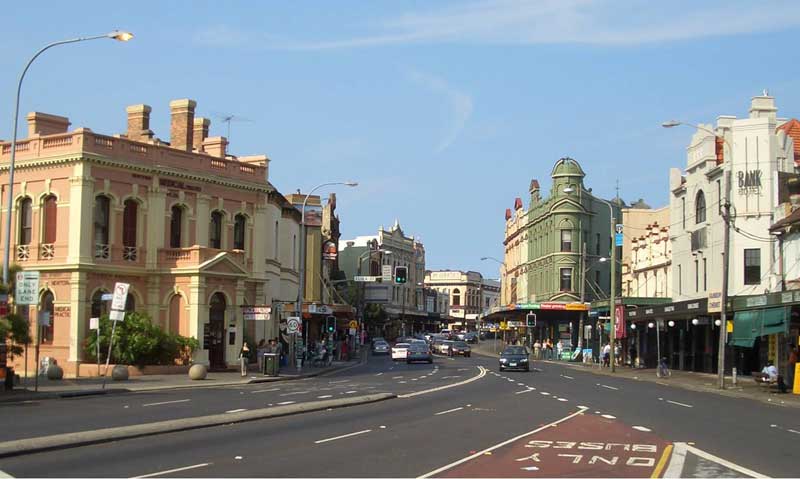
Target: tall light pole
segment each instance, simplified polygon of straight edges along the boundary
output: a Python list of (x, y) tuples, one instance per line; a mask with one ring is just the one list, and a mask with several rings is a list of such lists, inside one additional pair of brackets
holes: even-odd
[(82, 37), (54, 42), (45, 46), (35, 53), (29, 60), (20, 75), (16, 92), (14, 117), (13, 122), (12, 139), (10, 147), (9, 182), (6, 223), (5, 227), (6, 233), (6, 240), (4, 246), (3, 275), (3, 283), (8, 284), (10, 253), (11, 229), (11, 219), (13, 207), (13, 192), (15, 160), (19, 110), (20, 97), (22, 84), (26, 74), (31, 65), (42, 53), (51, 48), (57, 46), (67, 44), (106, 38), (126, 42), (130, 40), (134, 37), (132, 33), (121, 31), (113, 31), (107, 34), (87, 37)]
[[(617, 247), (614, 242), (616, 218), (615, 217), (612, 203), (604, 199), (598, 198), (587, 191), (583, 188), (581, 188), (580, 194), (585, 194), (591, 198), (604, 204), (609, 207), (610, 223), (610, 230), (611, 250), (610, 259), (611, 263), (610, 268), (610, 295), (609, 304), (610, 326), (610, 351), (611, 373), (615, 372), (615, 364), (616, 356), (615, 352), (616, 338), (616, 251)], [(574, 188), (566, 187), (562, 191), (568, 195), (573, 192)]]
[[(328, 186), (342, 185), (350, 187), (358, 186), (358, 182), (348, 181), (346, 182), (331, 182), (320, 184), (311, 189), (308, 194), (306, 194), (302, 205), (300, 227), (300, 254), (299, 275), (299, 284), (295, 312), (302, 321), (302, 304), (305, 293), (305, 275), (306, 257), (305, 224), (305, 210), (309, 197), (318, 189)], [(290, 344), (290, 349), (294, 349), (294, 344)]]
[[(718, 354), (718, 388), (725, 389), (724, 375), (725, 365), (725, 352), (727, 341), (727, 305), (728, 299), (730, 232), (730, 198), (731, 166), (725, 169), (725, 198), (723, 206), (723, 219), (724, 223), (723, 238), (723, 258), (722, 285), (720, 314), (721, 324), (719, 337)], [(731, 144), (724, 137), (709, 129), (700, 125), (694, 125), (674, 120), (662, 122), (662, 127), (667, 128), (671, 128), (682, 125), (686, 126), (707, 132), (720, 139), (727, 145), (731, 155), (730, 161), (724, 163), (732, 165), (733, 161), (733, 149)]]
[[(510, 288), (510, 278), (508, 278), (507, 269), (506, 264), (502, 261), (493, 257), (489, 256), (485, 256), (480, 258), (481, 261), (491, 260), (499, 264), (503, 267), (503, 274), (506, 278), (508, 284), (509, 290)], [(501, 302), (502, 300), (502, 280), (501, 282)], [(510, 296), (510, 292), (509, 291), (509, 296)]]

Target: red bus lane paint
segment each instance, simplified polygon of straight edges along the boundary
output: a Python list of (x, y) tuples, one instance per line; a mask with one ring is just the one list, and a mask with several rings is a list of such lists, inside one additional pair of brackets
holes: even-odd
[(607, 419), (593, 414), (576, 414), (559, 423), (545, 426), (494, 449), (492, 455), (477, 455), (443, 470), (434, 471), (432, 477), (649, 477), (662, 477), (672, 449), (672, 443), (651, 432), (638, 431), (618, 420)]

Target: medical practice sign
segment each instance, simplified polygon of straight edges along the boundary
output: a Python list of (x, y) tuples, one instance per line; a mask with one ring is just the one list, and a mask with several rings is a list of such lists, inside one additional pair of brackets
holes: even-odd
[(38, 300), (39, 285), (40, 273), (37, 271), (24, 271), (16, 273), (15, 302), (16, 304), (25, 305), (38, 305)]

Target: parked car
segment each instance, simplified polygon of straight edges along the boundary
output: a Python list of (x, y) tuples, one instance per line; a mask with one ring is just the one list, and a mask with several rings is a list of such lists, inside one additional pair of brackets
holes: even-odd
[(468, 343), (474, 344), (478, 343), (479, 337), (478, 333), (474, 332), (468, 332), (470, 333), (466, 333), (464, 340)]
[(501, 353), (499, 360), (499, 370), (503, 371), (507, 369), (515, 369), (527, 371), (530, 371), (529, 351), (523, 346), (507, 346)]
[(370, 339), (373, 345), (377, 342), (386, 342), (385, 338), (381, 337), (375, 337)]
[(469, 345), (464, 341), (453, 341), (448, 352), (450, 356), (454, 356), (461, 355), (465, 357), (471, 357), (471, 349)]
[(396, 343), (391, 349), (391, 354), (392, 360), (397, 360), (401, 359), (403, 360), (407, 359), (407, 354), (410, 344), (405, 342), (401, 343)]
[(452, 335), (452, 331), (448, 329), (442, 329), (439, 334), (445, 336), (446, 339), (450, 339)]
[(430, 350), (427, 344), (423, 342), (421, 343), (418, 342), (410, 344), (407, 353), (406, 360), (409, 365), (413, 362), (426, 362), (432, 365), (433, 361), (433, 358)]
[(372, 352), (374, 355), (383, 354), (389, 354), (390, 350), (389, 344), (384, 341), (374, 341), (372, 345)]

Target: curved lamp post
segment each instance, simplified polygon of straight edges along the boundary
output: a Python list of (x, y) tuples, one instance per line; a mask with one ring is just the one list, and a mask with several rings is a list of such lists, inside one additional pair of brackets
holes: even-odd
[(6, 221), (6, 241), (4, 245), (3, 276), (3, 280), (4, 284), (8, 284), (9, 265), (10, 255), (11, 225), (11, 220), (13, 204), (13, 192), (15, 159), (17, 136), (20, 96), (22, 84), (26, 74), (31, 65), (42, 53), (51, 48), (57, 46), (67, 44), (100, 39), (112, 39), (123, 42), (127, 42), (135, 36), (129, 32), (123, 31), (113, 31), (107, 34), (87, 37), (82, 37), (54, 42), (43, 47), (32, 56), (25, 66), (19, 79), (16, 94), (11, 146), (10, 147), (9, 181), (8, 202)]
[[(727, 317), (729, 262), (730, 208), (730, 181), (731, 169), (727, 168), (724, 174), (726, 184), (725, 189), (725, 193), (723, 220), (725, 225), (723, 233), (723, 257), (722, 286), (720, 311), (721, 325)], [(725, 350), (727, 342), (727, 327), (720, 328), (718, 351), (718, 388), (725, 389), (724, 375), (725, 361)], [(700, 125), (695, 125), (674, 120), (670, 120), (662, 123), (662, 127), (667, 128), (672, 128), (678, 126), (685, 126), (707, 132), (720, 139), (727, 145), (731, 154), (731, 164), (733, 159), (733, 148), (726, 138), (707, 128)]]

